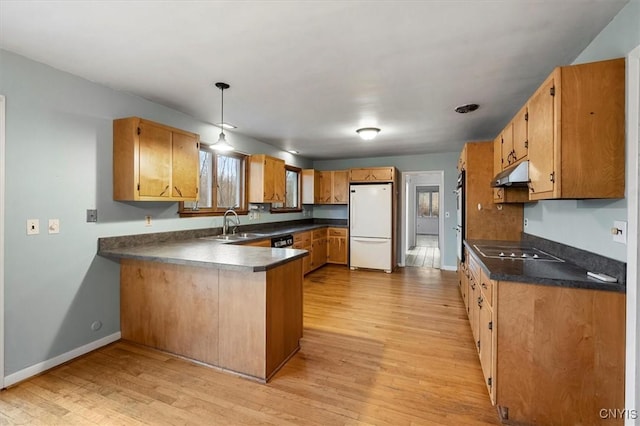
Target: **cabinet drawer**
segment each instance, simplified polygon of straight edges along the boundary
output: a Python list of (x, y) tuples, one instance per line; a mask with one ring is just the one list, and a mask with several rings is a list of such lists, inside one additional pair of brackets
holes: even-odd
[(480, 280), (480, 289), (484, 296), (484, 300), (490, 305), (493, 306), (493, 292), (494, 282), (488, 278), (487, 274), (481, 269)]
[(312, 231), (313, 239), (314, 240), (325, 238), (327, 237), (327, 228), (321, 228), (323, 229), (319, 229)]
[(311, 245), (310, 243), (300, 242), (294, 242), (292, 248), (297, 249), (310, 250)]
[(481, 270), (479, 262), (472, 256), (468, 256), (468, 267), (470, 274), (474, 279), (476, 283), (479, 283), (481, 279), (480, 272)]
[(295, 243), (302, 243), (305, 245), (310, 245), (311, 243), (311, 233), (312, 232), (308, 231), (306, 232), (302, 232), (293, 234), (294, 241), (294, 245), (295, 247)]
[(347, 235), (347, 229), (345, 228), (329, 228), (328, 231), (328, 235), (331, 237), (346, 237)]

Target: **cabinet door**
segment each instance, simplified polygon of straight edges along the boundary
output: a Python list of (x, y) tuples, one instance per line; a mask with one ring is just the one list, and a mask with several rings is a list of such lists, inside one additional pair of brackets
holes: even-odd
[(370, 180), (377, 181), (392, 181), (393, 179), (393, 169), (389, 167), (390, 168), (384, 167), (386, 168), (381, 168), (371, 169)]
[(171, 193), (170, 189), (171, 171), (171, 131), (165, 128), (159, 127), (147, 122), (140, 122), (139, 126), (140, 130), (139, 137), (139, 196), (143, 197), (147, 196), (152, 197), (170, 197)]
[(528, 125), (529, 142), (528, 155), (530, 161), (529, 166), (530, 187), (532, 194), (549, 193), (554, 190), (555, 175), (554, 170), (554, 150), (555, 146), (554, 129), (554, 97), (551, 92), (554, 87), (555, 80), (552, 75), (531, 98), (528, 105), (529, 120)]
[(286, 176), (285, 161), (277, 159), (271, 159), (274, 163), (273, 168), (273, 183), (275, 202), (285, 202), (286, 180)]
[(348, 171), (333, 171), (333, 175), (332, 190), (333, 188), (332, 201), (333, 204), (348, 204), (348, 196), (349, 182)]
[(314, 269), (324, 265), (327, 261), (327, 238), (321, 238), (323, 239), (314, 240), (312, 244), (312, 268)]
[(517, 114), (513, 121), (513, 155), (516, 162), (527, 157), (528, 153), (528, 110), (526, 104)]
[(319, 198), (320, 204), (332, 204), (332, 177), (330, 171), (320, 171), (319, 174), (319, 180), (318, 178), (320, 188), (319, 191)]
[(470, 280), (469, 289), (469, 320), (471, 325), (473, 338), (477, 349), (481, 348), (480, 347), (479, 324), (479, 312), (478, 299), (480, 295), (479, 285), (473, 275), (470, 275), (469, 280)]
[(347, 239), (344, 237), (329, 237), (328, 242), (328, 263), (347, 264)]
[(483, 373), (488, 390), (491, 397), (492, 403), (495, 403), (493, 395), (493, 348), (493, 312), (482, 293), (479, 310), (479, 348), (480, 360)]
[(515, 159), (513, 149), (513, 123), (509, 123), (502, 132), (502, 150), (501, 154), (502, 158), (502, 164), (506, 167), (510, 165), (515, 163)]
[(493, 174), (495, 175), (499, 173), (503, 170), (502, 147), (502, 133), (500, 133), (494, 141), (494, 145), (493, 150), (494, 161)]
[(353, 181), (368, 181), (370, 178), (370, 169), (351, 169), (350, 172), (350, 180)]
[(172, 137), (172, 196), (176, 198), (197, 198), (197, 191), (199, 179), (199, 145), (196, 136), (173, 132)]

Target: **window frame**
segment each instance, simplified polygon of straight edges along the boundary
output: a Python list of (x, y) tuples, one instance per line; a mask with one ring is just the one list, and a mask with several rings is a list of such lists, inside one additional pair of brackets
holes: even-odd
[(200, 151), (211, 152), (213, 157), (212, 162), (213, 175), (216, 179), (213, 179), (212, 192), (213, 207), (200, 207), (196, 210), (185, 206), (183, 201), (179, 202), (179, 208), (178, 212), (181, 217), (223, 216), (225, 211), (229, 208), (217, 207), (218, 194), (217, 177), (217, 160), (218, 156), (234, 157), (241, 160), (242, 174), (243, 178), (240, 186), (242, 205), (234, 210), (238, 215), (246, 215), (249, 213), (248, 204), (248, 170), (247, 163), (248, 155), (236, 152), (224, 152), (210, 151), (202, 143)]
[(285, 164), (285, 180), (284, 184), (285, 190), (285, 204), (286, 202), (286, 172), (291, 171), (296, 172), (298, 177), (298, 183), (297, 187), (298, 191), (298, 207), (292, 208), (288, 207), (274, 208), (272, 203), (270, 210), (270, 213), (294, 213), (303, 211), (302, 204), (302, 168), (296, 167), (291, 165)]

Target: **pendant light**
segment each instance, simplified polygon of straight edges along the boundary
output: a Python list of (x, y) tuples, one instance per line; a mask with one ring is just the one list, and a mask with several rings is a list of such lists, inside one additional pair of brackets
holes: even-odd
[[(217, 142), (210, 146), (211, 149), (219, 151), (229, 151), (233, 150), (233, 146), (227, 142), (226, 137), (224, 133), (224, 126), (220, 125), (221, 132), (219, 138)], [(222, 82), (218, 82), (214, 85), (221, 90), (221, 123), (224, 123), (224, 90), (230, 88), (229, 84)]]

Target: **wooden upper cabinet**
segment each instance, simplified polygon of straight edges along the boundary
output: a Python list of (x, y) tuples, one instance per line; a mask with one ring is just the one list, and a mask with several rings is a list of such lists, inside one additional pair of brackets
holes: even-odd
[(181, 133), (173, 133), (172, 150), (172, 196), (182, 198), (198, 198), (197, 188), (191, 183), (199, 181), (199, 150), (197, 138), (192, 135)]
[(332, 203), (337, 204), (348, 204), (349, 200), (349, 172), (345, 170), (346, 171), (333, 171), (332, 181)]
[(554, 160), (555, 139), (554, 120), (554, 97), (556, 73), (549, 77), (529, 100), (529, 121), (531, 125), (529, 131), (531, 147), (529, 154), (529, 170), (531, 197), (546, 195), (553, 199), (556, 178)]
[(303, 204), (348, 204), (349, 199), (348, 194), (348, 188), (349, 184), (348, 177), (348, 171), (316, 171), (311, 169), (303, 170)]
[(513, 122), (510, 122), (501, 133), (501, 155), (503, 168), (506, 168), (513, 164), (515, 164), (513, 148)]
[(114, 186), (113, 199), (121, 201), (195, 201), (198, 197), (199, 175), (199, 135), (135, 117), (113, 120), (113, 182)]
[[(494, 160), (493, 173), (495, 175), (499, 173), (503, 170), (502, 144), (502, 132), (494, 139), (493, 156)], [(458, 164), (461, 164), (460, 158)], [(458, 171), (460, 171), (460, 167), (458, 167)]]
[(459, 173), (466, 169), (467, 152), (466, 145), (464, 145), (459, 156), (457, 168)]
[(395, 167), (376, 167), (374, 168), (352, 168), (350, 171), (350, 182), (390, 182), (394, 181), (395, 175)]
[(625, 59), (611, 60), (556, 68), (528, 102), (528, 151), (531, 200), (545, 199), (620, 198), (624, 197), (625, 176)]
[(526, 104), (516, 115), (512, 121), (513, 129), (512, 157), (514, 163), (526, 159), (528, 155), (528, 108)]
[(284, 160), (261, 154), (249, 156), (249, 203), (280, 203), (284, 201), (285, 197), (285, 164)]
[(319, 172), (313, 169), (303, 169), (302, 172), (302, 204), (319, 204), (321, 199), (320, 192), (320, 182), (319, 180), (320, 176)]

